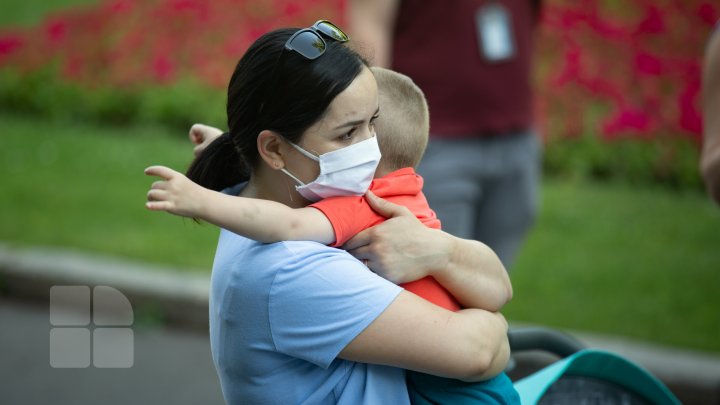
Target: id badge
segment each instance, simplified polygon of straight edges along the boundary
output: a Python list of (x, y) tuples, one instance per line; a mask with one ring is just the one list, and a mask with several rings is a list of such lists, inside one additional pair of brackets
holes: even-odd
[(479, 8), (475, 15), (476, 19), (476, 27), (480, 53), (488, 62), (502, 62), (513, 58), (516, 52), (511, 23), (511, 17), (507, 8), (498, 2), (494, 1)]

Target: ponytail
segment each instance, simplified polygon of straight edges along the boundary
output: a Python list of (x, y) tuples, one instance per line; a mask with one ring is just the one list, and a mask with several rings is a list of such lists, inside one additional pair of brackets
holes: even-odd
[(199, 156), (194, 159), (189, 168), (186, 174), (189, 179), (204, 187), (217, 191), (220, 191), (226, 188), (248, 180), (250, 175), (250, 169), (242, 157), (239, 150), (233, 143), (229, 133), (225, 132), (204, 149)]

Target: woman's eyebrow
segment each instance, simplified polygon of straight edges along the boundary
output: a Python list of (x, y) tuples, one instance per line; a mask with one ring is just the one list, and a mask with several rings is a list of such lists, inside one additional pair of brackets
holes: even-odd
[[(355, 126), (363, 123), (366, 120), (357, 120), (353, 121), (350, 121), (342, 124), (334, 128), (334, 130), (335, 130), (343, 128)], [(373, 115), (374, 116), (378, 115), (380, 110), (379, 105)]]

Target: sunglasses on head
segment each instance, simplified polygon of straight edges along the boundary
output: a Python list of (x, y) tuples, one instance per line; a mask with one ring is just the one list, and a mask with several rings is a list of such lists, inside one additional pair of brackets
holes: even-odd
[[(282, 51), (274, 67), (270, 77), (275, 77), (278, 67), (283, 64), (285, 54), (284, 50), (295, 51), (307, 59), (312, 60), (316, 59), (326, 52), (327, 44), (324, 38), (340, 42), (346, 42), (350, 39), (342, 30), (332, 23), (326, 20), (319, 20), (310, 27), (298, 30), (286, 41), (283, 52)], [(266, 88), (263, 100), (267, 100), (268, 94), (272, 94), (272, 90), (277, 86), (277, 81), (272, 79), (270, 87)], [(259, 112), (262, 112), (266, 103), (264, 102), (260, 104)]]
[(297, 52), (309, 60), (313, 60), (321, 56), (326, 51), (327, 43), (323, 37), (340, 42), (346, 42), (350, 39), (342, 30), (332, 23), (326, 20), (319, 20), (310, 27), (302, 29), (293, 34), (287, 41), (285, 45), (285, 49)]

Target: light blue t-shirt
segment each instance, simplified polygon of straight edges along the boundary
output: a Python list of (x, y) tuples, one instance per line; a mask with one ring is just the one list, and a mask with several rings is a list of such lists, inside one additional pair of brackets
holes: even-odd
[(210, 302), (210, 333), (212, 356), (219, 376), (224, 397), (228, 404), (410, 404), (403, 369), (352, 362), (337, 358), (339, 352), (385, 310), (400, 292), (401, 288), (377, 276), (346, 252), (317, 243), (303, 241), (262, 244), (222, 229), (212, 271)]

